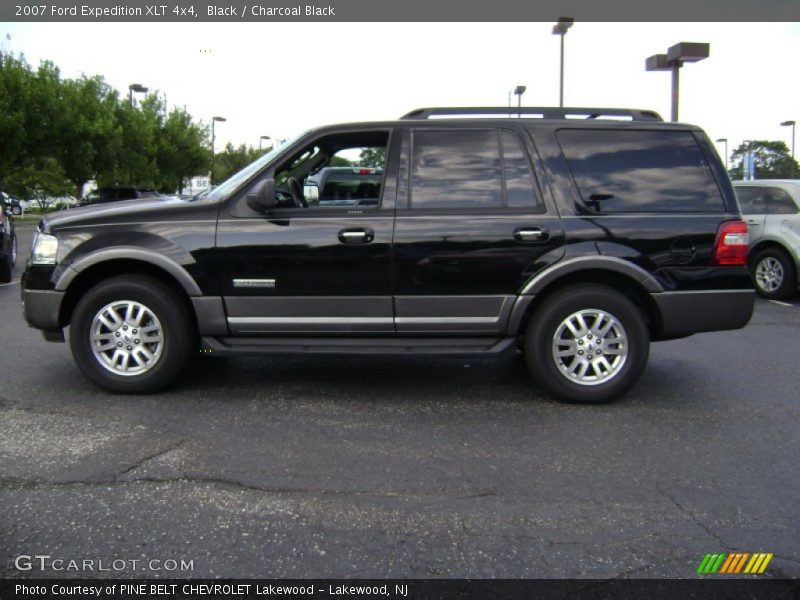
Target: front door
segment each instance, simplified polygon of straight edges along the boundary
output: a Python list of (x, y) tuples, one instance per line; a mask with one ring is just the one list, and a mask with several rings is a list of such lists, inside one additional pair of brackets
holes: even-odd
[[(389, 131), (349, 131), (325, 136), (302, 143), (296, 153), (265, 175), (275, 179), (280, 205), (264, 214), (249, 210), (244, 197), (221, 209), (217, 234), (216, 265), (231, 334), (303, 335), (394, 334), (390, 256), (394, 215), (394, 180), (386, 168), (390, 135)], [(353, 182), (342, 176), (317, 178), (336, 181), (336, 197), (322, 189), (308, 194), (311, 181), (332, 164), (341, 170), (347, 164), (353, 171)]]

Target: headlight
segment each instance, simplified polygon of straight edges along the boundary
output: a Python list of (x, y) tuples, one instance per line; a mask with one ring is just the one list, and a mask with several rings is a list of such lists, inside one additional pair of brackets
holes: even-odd
[(56, 260), (58, 247), (58, 241), (56, 237), (48, 234), (37, 233), (32, 247), (31, 256), (31, 264), (38, 265), (52, 265), (56, 264)]

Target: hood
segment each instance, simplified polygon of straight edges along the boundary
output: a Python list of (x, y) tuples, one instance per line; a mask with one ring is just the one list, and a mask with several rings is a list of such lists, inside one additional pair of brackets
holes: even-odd
[(147, 221), (161, 218), (168, 220), (185, 211), (197, 206), (198, 202), (189, 200), (185, 200), (172, 196), (158, 197), (101, 203), (61, 211), (47, 215), (42, 221), (41, 229), (45, 232), (51, 232), (66, 227), (73, 227), (85, 225), (108, 224), (126, 222)]

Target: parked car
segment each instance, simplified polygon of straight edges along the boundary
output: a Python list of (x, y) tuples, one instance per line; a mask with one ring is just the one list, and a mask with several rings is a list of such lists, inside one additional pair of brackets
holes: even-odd
[(77, 205), (78, 207), (127, 200), (158, 197), (159, 193), (155, 190), (150, 188), (140, 188), (133, 186), (116, 186), (110, 187), (99, 188), (88, 193)]
[(303, 193), (308, 203), (323, 206), (343, 205), (362, 206), (372, 205), (377, 206), (380, 195), (380, 187), (383, 180), (383, 170), (369, 167), (325, 167), (307, 177)]
[(17, 255), (17, 240), (13, 220), (4, 194), (0, 198), (0, 283), (6, 283), (11, 281), (13, 269), (16, 263)]
[(750, 235), (749, 266), (758, 293), (766, 299), (783, 299), (797, 292), (798, 278), (798, 268), (800, 264), (800, 180), (753, 180), (733, 182), (742, 212), (748, 224)]
[(22, 214), (22, 204), (24, 201), (14, 196), (7, 194), (4, 192), (0, 192), (8, 214), (17, 216)]
[[(696, 126), (663, 122), (656, 113), (643, 110), (523, 108), (521, 118), (508, 118), (504, 108), (421, 108), (396, 121), (336, 125), (312, 130), (261, 157), (202, 198), (131, 202), (102, 211), (79, 211), (47, 216), (41, 223), (22, 285), (25, 318), (50, 340), (64, 341), (63, 328), (70, 326), (69, 343), (78, 366), (87, 377), (107, 391), (133, 393), (153, 392), (172, 382), (192, 354), (487, 356), (520, 351), (540, 386), (566, 401), (602, 403), (629, 391), (646, 368), (650, 342), (745, 326), (751, 316), (755, 295), (747, 267), (748, 233), (725, 169), (704, 132)], [(385, 158), (376, 205), (309, 203), (303, 186), (338, 156), (366, 151)]]

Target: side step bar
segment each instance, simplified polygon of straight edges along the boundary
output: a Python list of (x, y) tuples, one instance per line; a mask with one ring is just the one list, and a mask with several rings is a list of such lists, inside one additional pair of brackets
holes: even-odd
[(238, 354), (293, 355), (337, 355), (358, 356), (381, 355), (429, 355), (455, 357), (482, 356), (497, 356), (516, 349), (516, 337), (492, 338), (374, 338), (364, 337), (358, 338), (244, 337), (201, 337), (201, 351), (208, 354), (228, 355)]

